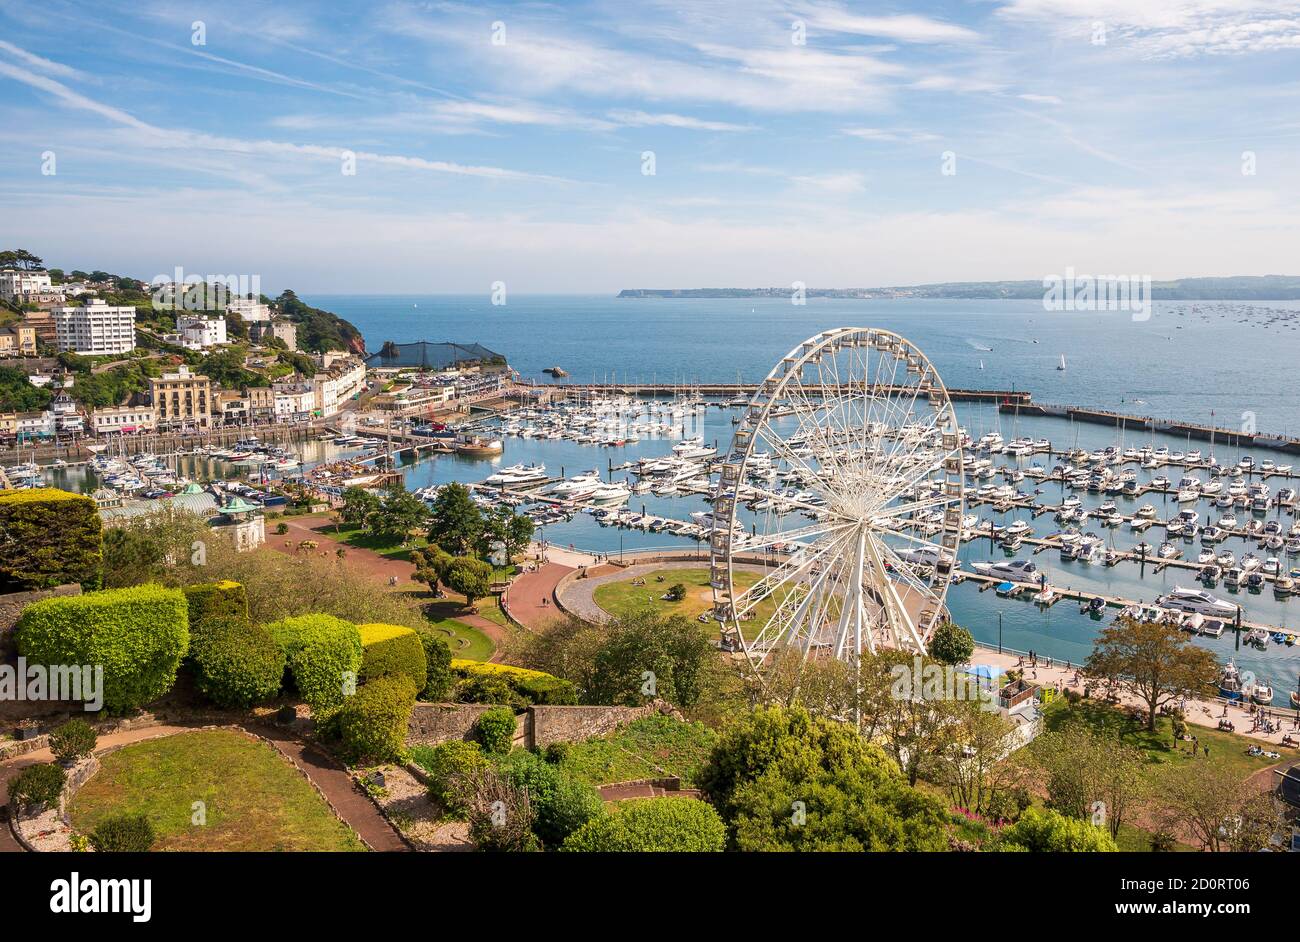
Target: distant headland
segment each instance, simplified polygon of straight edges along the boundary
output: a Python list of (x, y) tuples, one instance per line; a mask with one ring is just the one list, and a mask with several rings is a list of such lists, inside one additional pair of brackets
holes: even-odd
[[(813, 298), (852, 299), (868, 300), (910, 298), (935, 299), (1041, 299), (1044, 294), (1043, 280), (956, 282), (873, 288), (804, 288), (804, 297)], [(1267, 275), (1261, 276), (1202, 277), (1150, 282), (1152, 297), (1157, 300), (1252, 300), (1263, 301), (1300, 299), (1300, 276)], [(622, 289), (618, 298), (718, 299), (723, 298), (790, 298), (793, 288), (787, 287), (750, 288)]]

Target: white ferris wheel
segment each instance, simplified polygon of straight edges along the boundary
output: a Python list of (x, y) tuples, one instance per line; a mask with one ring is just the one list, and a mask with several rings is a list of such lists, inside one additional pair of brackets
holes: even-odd
[(729, 648), (743, 650), (756, 669), (775, 651), (794, 648), (805, 658), (830, 657), (855, 662), (862, 652), (892, 646), (921, 653), (946, 614), (944, 602), (962, 536), (964, 501), (962, 438), (957, 419), (942, 379), (924, 354), (903, 337), (884, 329), (842, 328), (820, 333), (796, 347), (778, 363), (754, 394), (722, 465), (712, 508), (711, 564), (714, 610)]

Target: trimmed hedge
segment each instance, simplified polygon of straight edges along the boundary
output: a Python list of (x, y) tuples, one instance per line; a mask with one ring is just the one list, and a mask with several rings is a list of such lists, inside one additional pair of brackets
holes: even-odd
[(495, 706), (479, 716), (476, 725), (476, 734), (486, 754), (494, 756), (506, 756), (512, 748), (517, 727), (516, 715), (509, 706)]
[(68, 583), (79, 583), (86, 590), (98, 589), (102, 583), (102, 525), (97, 506), (91, 498), (54, 488), (0, 491), (0, 593), (45, 589)]
[(247, 594), (243, 585), (230, 579), (219, 582), (190, 585), (183, 589), (187, 600), (191, 633), (196, 636), (206, 628), (210, 622), (238, 619), (247, 622), (249, 618)]
[(285, 653), (287, 668), (299, 693), (311, 707), (314, 714), (326, 715), (343, 704), (346, 698), (345, 686), (349, 673), (354, 680), (359, 674), (362, 661), (362, 649), (359, 632), (354, 624), (329, 615), (316, 614), (286, 618), (265, 626), (272, 637)]
[(192, 637), (190, 662), (196, 689), (215, 704), (222, 707), (247, 707), (276, 695), (280, 690), (286, 668), (286, 654), (264, 626), (254, 625), (245, 618), (226, 616), (218, 619), (208, 615), (202, 629)]
[(57, 803), (66, 779), (66, 773), (62, 766), (55, 763), (46, 763), (26, 767), (8, 782), (8, 793), (11, 804), (18, 806), (39, 804), (49, 807)]
[(69, 720), (53, 730), (49, 735), (49, 743), (51, 751), (58, 760), (69, 763), (92, 753), (97, 743), (97, 732), (85, 719), (77, 717)]
[(17, 651), (31, 662), (46, 665), (87, 665), (103, 667), (103, 700), (105, 709), (118, 714), (138, 708), (164, 695), (173, 685), (179, 665), (189, 646), (187, 603), (182, 592), (152, 584), (42, 600), (25, 608), (16, 627)]
[(600, 817), (594, 817), (569, 836), (561, 846), (564, 851), (589, 852), (723, 852), (726, 841), (726, 826), (714, 808), (703, 801), (684, 797), (663, 797), (621, 801), (613, 813)]
[(411, 750), (412, 759), (429, 774), (429, 791), (432, 798), (436, 801), (453, 817), (464, 817), (472, 792), (470, 776), (488, 767), (490, 763), (476, 743), (462, 741), (449, 741), (435, 747), (417, 746)]
[(419, 690), (410, 678), (399, 674), (387, 674), (368, 682), (346, 701), (338, 713), (336, 723), (348, 757), (355, 762), (366, 760), (379, 762), (399, 760), (404, 749), (410, 714)]
[[(521, 705), (573, 705), (577, 703), (577, 688), (570, 682), (546, 673), (505, 664), (481, 662), (464, 659), (452, 659), (451, 665), (452, 672), (463, 681), (458, 685), (457, 698), (467, 702), (499, 702)], [(502, 683), (517, 696), (511, 697), (504, 695)]]
[(412, 680), (419, 692), (426, 687), (428, 674), (425, 648), (418, 634), (409, 627), (377, 623), (358, 626), (363, 649), (362, 678), (367, 681), (389, 674), (400, 674)]
[(102, 821), (95, 827), (89, 839), (94, 850), (101, 853), (114, 852), (148, 852), (152, 847), (156, 838), (155, 830), (145, 814), (122, 814)]
[(426, 659), (427, 675), (426, 684), (420, 698), (432, 702), (444, 702), (452, 696), (455, 689), (456, 679), (451, 666), (452, 658), (449, 644), (426, 631), (421, 635), (421, 639)]

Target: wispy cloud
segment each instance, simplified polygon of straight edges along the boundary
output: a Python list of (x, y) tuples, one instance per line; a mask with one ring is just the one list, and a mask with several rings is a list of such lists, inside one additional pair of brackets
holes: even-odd
[(670, 113), (661, 113), (653, 114), (642, 111), (616, 110), (609, 112), (609, 117), (619, 124), (632, 127), (657, 126), (720, 132), (737, 132), (754, 130), (756, 126), (752, 125), (709, 120)]

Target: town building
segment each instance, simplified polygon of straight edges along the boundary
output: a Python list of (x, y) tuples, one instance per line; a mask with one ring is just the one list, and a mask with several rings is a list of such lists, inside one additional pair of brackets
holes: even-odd
[(51, 400), (49, 410), (53, 417), (55, 432), (60, 435), (67, 434), (78, 434), (84, 432), (84, 419), (79, 411), (76, 403), (66, 391), (61, 390)]
[(168, 373), (150, 380), (150, 394), (156, 413), (157, 427), (162, 429), (177, 427), (209, 427), (212, 423), (212, 397), (211, 382), (208, 377), (192, 373), (187, 366), (180, 366), (176, 373)]
[(265, 344), (272, 338), (282, 341), (289, 350), (297, 350), (296, 324), (284, 317), (249, 324), (249, 337), (254, 343)]
[(233, 390), (216, 390), (213, 395), (216, 418), (224, 425), (236, 425), (245, 422), (251, 414), (249, 397)]
[(22, 295), (33, 292), (37, 293), (54, 290), (48, 272), (42, 271), (27, 271), (6, 269), (0, 272), (0, 298), (10, 302), (16, 302), (20, 300)]
[(90, 415), (91, 430), (96, 436), (154, 430), (156, 423), (155, 408), (145, 405), (124, 405), (94, 409)]
[(135, 346), (134, 320), (135, 308), (131, 306), (110, 306), (102, 299), (96, 298), (81, 306), (66, 306), (53, 309), (53, 314), (56, 331), (56, 344), (59, 350), (89, 355), (97, 355), (129, 353)]
[(326, 364), (326, 368), (312, 377), (316, 395), (315, 407), (325, 417), (331, 416), (344, 407), (346, 402), (366, 388), (366, 367), (362, 361), (346, 356), (340, 356), (321, 361)]
[(177, 319), (177, 328), (183, 345), (191, 349), (206, 349), (227, 343), (227, 325), (224, 316), (186, 315), (179, 315)]
[(0, 327), (0, 357), (21, 356), (34, 356), (37, 352), (37, 336), (35, 328), (25, 323), (21, 323), (11, 327)]
[(249, 412), (253, 418), (269, 418), (275, 415), (275, 393), (271, 387), (250, 387), (243, 392), (247, 396)]
[(312, 382), (292, 381), (273, 384), (274, 402), (274, 414), (277, 420), (302, 419), (309, 418), (316, 408), (316, 387)]
[(41, 310), (39, 311), (29, 311), (24, 314), (22, 324), (30, 328), (34, 331), (38, 341), (52, 347), (57, 345), (57, 328), (52, 310)]
[(226, 312), (238, 314), (246, 324), (271, 320), (271, 309), (268, 305), (253, 299), (237, 298), (227, 303)]

